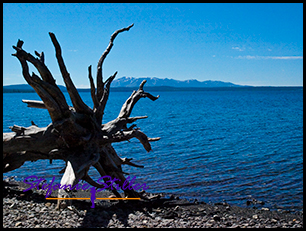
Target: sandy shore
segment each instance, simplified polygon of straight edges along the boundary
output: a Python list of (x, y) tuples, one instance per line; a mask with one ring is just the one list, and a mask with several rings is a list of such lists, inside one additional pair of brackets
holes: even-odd
[[(90, 200), (74, 200), (71, 207), (65, 207), (59, 211), (55, 209), (57, 201), (45, 199), (45, 191), (39, 190), (31, 190), (27, 192), (21, 191), (29, 187), (22, 182), (10, 181), (11, 182), (4, 181), (3, 192), (3, 227), (34, 228), (69, 228), (76, 227), (80, 228), (87, 227), (134, 227), (141, 228), (162, 227), (213, 228), (218, 227), (231, 228), (240, 227), (269, 228), (285, 227), (299, 228), (303, 228), (303, 212), (292, 213), (285, 211), (270, 211), (266, 209), (246, 208), (242, 208), (222, 202), (213, 204), (208, 204), (204, 202), (189, 201), (169, 195), (163, 195), (159, 198), (148, 201), (118, 201), (96, 200), (95, 204), (95, 208), (90, 208), (91, 204)], [(90, 197), (90, 193), (79, 190), (75, 196), (78, 197)], [(96, 197), (108, 197), (112, 194), (106, 190), (98, 193)], [(55, 193), (50, 196), (56, 197)]]

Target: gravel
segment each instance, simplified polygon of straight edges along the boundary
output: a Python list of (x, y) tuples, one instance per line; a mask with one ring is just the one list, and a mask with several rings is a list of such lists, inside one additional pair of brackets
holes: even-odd
[[(176, 228), (266, 228), (303, 228), (303, 212), (274, 211), (251, 208), (241, 208), (236, 206), (232, 206), (224, 202), (212, 204), (208, 204), (196, 201), (191, 202), (177, 197), (164, 195), (159, 198), (146, 201), (95, 201), (95, 208), (90, 208), (92, 202), (78, 200), (72, 202), (71, 206), (67, 205), (60, 210), (56, 210), (56, 201), (47, 201), (44, 196), (45, 191), (39, 190), (31, 190), (27, 192), (23, 192), (24, 186), (22, 182), (4, 183), (3, 196), (3, 228), (76, 228), (98, 227), (121, 228), (129, 227), (146, 228), (159, 228), (163, 227)], [(105, 197), (112, 195), (109, 191), (104, 191), (102, 196)], [(84, 195), (78, 195), (78, 197), (84, 197)]]

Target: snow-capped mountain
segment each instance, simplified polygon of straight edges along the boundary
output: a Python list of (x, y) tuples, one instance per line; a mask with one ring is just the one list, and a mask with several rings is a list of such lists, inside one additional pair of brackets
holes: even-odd
[(166, 78), (146, 77), (137, 78), (131, 77), (122, 77), (114, 80), (111, 85), (113, 87), (138, 87), (143, 80), (147, 80), (146, 86), (159, 86), (180, 87), (236, 87), (241, 86), (229, 82), (215, 81), (208, 80), (206, 81), (199, 81), (195, 79), (185, 80), (184, 81)]

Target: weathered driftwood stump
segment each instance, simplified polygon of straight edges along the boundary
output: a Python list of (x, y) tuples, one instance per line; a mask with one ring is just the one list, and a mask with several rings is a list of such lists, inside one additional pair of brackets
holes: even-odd
[[(88, 170), (92, 166), (98, 171), (100, 175), (120, 179), (117, 183), (121, 188), (126, 179), (122, 170), (122, 165), (130, 165), (136, 167), (144, 167), (131, 162), (131, 158), (121, 158), (117, 154), (111, 143), (126, 141), (132, 138), (137, 138), (148, 152), (152, 149), (149, 141), (156, 141), (160, 138), (149, 138), (134, 125), (126, 126), (136, 120), (147, 118), (146, 116), (130, 117), (133, 108), (139, 99), (146, 97), (154, 101), (158, 98), (142, 90), (146, 81), (141, 83), (138, 90), (133, 92), (123, 105), (117, 118), (102, 125), (103, 114), (109, 96), (110, 86), (117, 73), (117, 71), (104, 82), (102, 75), (102, 64), (113, 46), (113, 42), (118, 34), (131, 28), (133, 24), (128, 27), (117, 30), (112, 35), (108, 46), (100, 58), (97, 67), (96, 88), (91, 73), (91, 66), (87, 69), (91, 88), (91, 95), (93, 102), (93, 110), (84, 103), (72, 81), (64, 63), (61, 52), (61, 48), (54, 34), (49, 33), (54, 46), (59, 67), (72, 103), (73, 107), (68, 105), (63, 94), (57, 85), (51, 73), (44, 62), (44, 53), (35, 52), (37, 59), (22, 49), (23, 41), (18, 40), (17, 45), (12, 47), (17, 51), (13, 56), (17, 57), (21, 64), (23, 77), (35, 90), (43, 101), (23, 100), (30, 107), (47, 109), (53, 123), (44, 128), (39, 128), (32, 121), (32, 126), (28, 127), (11, 126), (12, 133), (3, 133), (3, 172), (11, 171), (22, 166), (25, 161), (35, 161), (41, 159), (60, 159), (66, 161), (66, 167), (60, 173), (64, 173), (60, 185), (75, 185), (81, 179), (96, 187), (104, 187), (93, 180), (88, 174)], [(127, 197), (142, 197), (139, 193), (134, 190), (127, 189), (123, 191)], [(39, 72), (40, 77), (35, 74), (30, 75), (27, 62), (32, 63)], [(116, 197), (121, 197), (117, 190), (112, 190)]]

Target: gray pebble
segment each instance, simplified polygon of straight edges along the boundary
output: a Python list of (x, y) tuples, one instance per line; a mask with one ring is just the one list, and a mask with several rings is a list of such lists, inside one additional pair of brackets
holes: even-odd
[(122, 228), (126, 227), (147, 228), (167, 227), (178, 228), (255, 228), (265, 228), (269, 227), (274, 228), (287, 228), (291, 227), (298, 228), (303, 228), (303, 215), (296, 216), (289, 213), (284, 214), (276, 211), (270, 211), (266, 209), (258, 210), (248, 209), (245, 213), (230, 205), (230, 209), (226, 209), (229, 205), (212, 206), (208, 204), (193, 205), (187, 209), (183, 204), (178, 204), (171, 207), (163, 206), (162, 204), (152, 208), (147, 207), (146, 211), (141, 207), (120, 207), (120, 205), (91, 209), (90, 207), (81, 209), (77, 206), (72, 210), (66, 208), (56, 212), (54, 204), (46, 201), (32, 200), (33, 201), (22, 200), (14, 198), (3, 197), (3, 228), (12, 228), (16, 227), (21, 228), (84, 228), (93, 227), (100, 228), (107, 227)]
[(17, 209), (17, 203), (12, 203), (14, 204), (10, 204), (12, 205), (8, 207), (12, 209)]
[(220, 221), (221, 220), (220, 216), (216, 215), (213, 216), (214, 221)]

